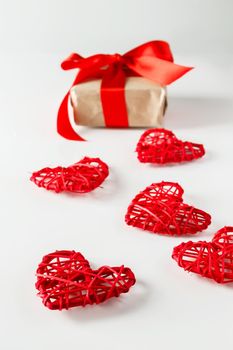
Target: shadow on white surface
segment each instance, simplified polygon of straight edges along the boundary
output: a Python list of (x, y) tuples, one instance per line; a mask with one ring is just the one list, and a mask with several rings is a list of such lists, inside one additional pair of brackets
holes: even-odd
[(175, 129), (184, 128), (206, 127), (233, 123), (232, 110), (233, 104), (231, 98), (220, 98), (184, 97), (169, 97), (169, 103), (166, 117), (165, 122), (167, 128)]
[(166, 239), (174, 243), (174, 247), (182, 242), (190, 241), (197, 241), (201, 240), (201, 241), (205, 240), (210, 241), (213, 236), (213, 232), (211, 229), (200, 231), (194, 234), (176, 235), (163, 234), (155, 232), (156, 233), (150, 232), (152, 231), (145, 230), (135, 227), (130, 227), (137, 233), (147, 235), (148, 235), (149, 238), (151, 235), (151, 239), (155, 239), (159, 241), (163, 241)]
[[(192, 168), (194, 163), (201, 164), (202, 161), (203, 163), (203, 158), (208, 161), (214, 159), (214, 158), (211, 153), (211, 152), (208, 151), (203, 157), (192, 161), (186, 161), (178, 163), (159, 164), (155, 164), (149, 163), (143, 165), (146, 166), (149, 168), (156, 169), (156, 170), (173, 168), (177, 169), (177, 167), (190, 168), (190, 169)], [(192, 142), (192, 140), (188, 140), (188, 141)], [(185, 141), (187, 141), (186, 140), (182, 140)]]
[[(173, 275), (175, 273), (177, 278), (179, 278), (179, 281), (181, 283), (193, 283), (193, 287), (199, 286), (199, 284), (204, 285), (210, 286), (213, 290), (217, 290), (218, 288), (227, 289), (233, 289), (233, 284), (231, 283), (219, 283), (215, 281), (216, 280), (210, 278), (204, 277), (198, 274), (199, 273), (189, 272), (184, 270), (178, 266), (177, 267), (179, 270), (175, 271), (177, 272), (173, 271)], [(181, 277), (181, 274), (184, 273), (184, 276)], [(187, 278), (189, 279), (187, 282)]]
[(114, 297), (107, 301), (101, 304), (97, 305), (88, 305), (85, 307), (74, 308), (64, 312), (65, 316), (66, 316), (73, 321), (82, 322), (88, 322), (97, 321), (101, 319), (105, 319), (116, 318), (125, 314), (127, 315), (131, 312), (138, 312), (138, 309), (143, 308), (150, 298), (150, 293), (152, 292), (152, 288), (143, 282), (138, 280), (137, 279), (135, 287), (134, 285), (127, 294), (122, 294), (117, 298)]

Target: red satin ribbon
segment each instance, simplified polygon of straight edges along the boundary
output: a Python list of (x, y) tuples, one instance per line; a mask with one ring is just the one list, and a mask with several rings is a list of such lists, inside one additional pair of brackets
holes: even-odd
[[(167, 85), (173, 82), (192, 69), (192, 67), (186, 67), (173, 63), (173, 57), (168, 43), (161, 41), (151, 41), (135, 48), (123, 55), (117, 54), (112, 55), (98, 54), (85, 58), (75, 53), (71, 54), (67, 59), (62, 62), (61, 67), (65, 70), (79, 68), (78, 73), (71, 87), (85, 81), (96, 79), (102, 79), (100, 96), (101, 97), (103, 112), (106, 126), (111, 127), (128, 127), (128, 122), (127, 111), (125, 99), (124, 88), (126, 77), (133, 76), (140, 76), (146, 78), (162, 85)], [(74, 140), (85, 141), (74, 130), (71, 125), (68, 112), (69, 91), (64, 98), (61, 104), (58, 112), (57, 127), (58, 133), (62, 136), (70, 140)]]

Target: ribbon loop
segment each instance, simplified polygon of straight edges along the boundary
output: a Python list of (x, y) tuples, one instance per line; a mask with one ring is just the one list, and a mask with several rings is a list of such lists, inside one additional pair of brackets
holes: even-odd
[(76, 68), (78, 68), (79, 62), (84, 59), (83, 57), (75, 53), (73, 53), (61, 63), (61, 68), (64, 70), (68, 70)]

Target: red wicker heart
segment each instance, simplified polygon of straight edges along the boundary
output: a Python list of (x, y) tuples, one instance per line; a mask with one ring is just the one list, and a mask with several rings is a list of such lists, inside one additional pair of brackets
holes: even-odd
[(144, 132), (139, 140), (136, 150), (138, 153), (138, 158), (140, 162), (147, 163), (155, 163), (159, 164), (170, 163), (174, 163), (193, 160), (202, 157), (205, 153), (203, 145), (185, 141), (178, 140), (174, 134), (171, 131), (163, 129), (151, 129)]
[(162, 182), (160, 183), (154, 183), (136, 196), (133, 200), (128, 208), (125, 218), (127, 224), (133, 226), (156, 233), (172, 235), (177, 235), (194, 234), (207, 228), (211, 221), (211, 216), (205, 212), (187, 204), (183, 203), (182, 194), (183, 196), (183, 190), (180, 185), (170, 182)]
[(173, 249), (172, 257), (178, 264), (182, 268), (187, 271), (196, 273), (204, 277), (210, 278), (219, 283), (228, 283), (233, 282), (233, 227), (224, 227), (217, 232), (211, 242), (202, 241), (196, 242), (188, 241), (190, 242), (182, 243)]
[(32, 181), (39, 187), (44, 187), (45, 189), (54, 191), (57, 193), (64, 191), (79, 193), (84, 193), (89, 192), (100, 186), (101, 184), (109, 174), (108, 167), (105, 163), (98, 158), (92, 158), (84, 157), (82, 160), (68, 167), (63, 167), (59, 166), (55, 168), (44, 168), (38, 171), (33, 173), (30, 179)]
[(103, 302), (112, 297), (117, 297), (122, 293), (128, 292), (131, 286), (135, 284), (135, 277), (132, 271), (128, 268), (123, 266), (115, 267), (103, 266), (96, 270), (92, 270), (87, 260), (81, 254), (74, 251), (57, 251), (43, 257), (42, 261), (39, 265), (36, 273), (37, 277), (36, 287), (39, 291), (38, 295), (42, 298), (44, 305), (50, 309), (54, 310), (58, 309), (60, 310), (78, 306), (85, 306), (88, 304), (98, 304)]

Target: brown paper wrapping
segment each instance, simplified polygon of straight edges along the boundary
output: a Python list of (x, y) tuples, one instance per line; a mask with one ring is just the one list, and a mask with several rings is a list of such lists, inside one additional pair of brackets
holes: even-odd
[[(163, 118), (166, 106), (166, 88), (144, 78), (138, 77), (130, 77), (126, 79), (125, 90), (125, 95), (127, 108), (129, 127), (161, 127), (163, 124)], [(73, 106), (75, 122), (79, 125), (82, 125), (96, 127), (101, 127), (105, 126), (105, 122), (103, 114), (100, 93), (101, 80), (93, 80), (91, 81), (79, 84), (73, 87), (70, 92), (72, 106)]]

